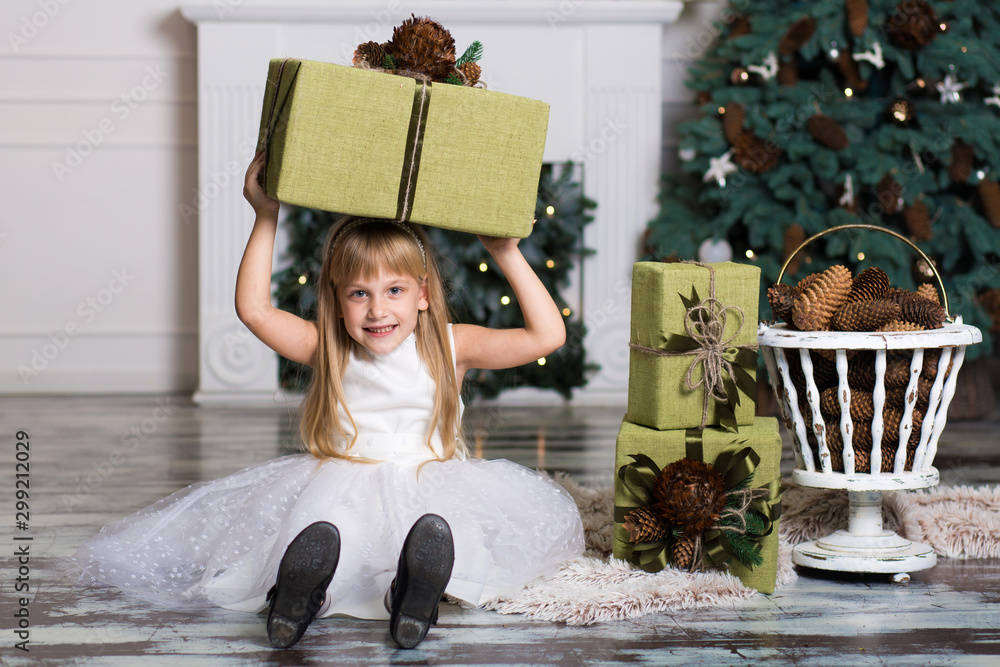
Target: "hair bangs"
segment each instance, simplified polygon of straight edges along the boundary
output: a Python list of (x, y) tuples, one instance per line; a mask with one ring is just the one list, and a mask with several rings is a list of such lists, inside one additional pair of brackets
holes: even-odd
[(421, 282), (426, 274), (422, 255), (413, 238), (404, 230), (391, 223), (373, 221), (363, 225), (364, 229), (357, 227), (346, 229), (338, 235), (332, 249), (331, 264), (333, 282), (338, 284), (355, 279), (371, 279), (377, 277), (382, 271), (386, 270), (402, 275), (409, 275)]

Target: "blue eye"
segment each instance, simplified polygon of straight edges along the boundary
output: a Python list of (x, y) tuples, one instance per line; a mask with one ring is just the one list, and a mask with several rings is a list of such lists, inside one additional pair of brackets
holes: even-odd
[(397, 295), (402, 293), (402, 288), (398, 287), (392, 287), (389, 289), (389, 293), (393, 295)]
[(355, 298), (362, 298), (367, 294), (362, 290), (356, 290), (350, 294), (350, 297)]

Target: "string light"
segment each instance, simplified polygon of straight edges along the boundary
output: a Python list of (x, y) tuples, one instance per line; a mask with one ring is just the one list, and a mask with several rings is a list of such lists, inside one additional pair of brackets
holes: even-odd
[(482, 272), (486, 272), (488, 270), (488, 266), (485, 262), (481, 262), (479, 266), (479, 270)]
[(718, 108), (718, 112), (720, 115), (724, 115), (725, 113), (725, 107), (721, 106), (719, 107)]
[(546, 358), (544, 357), (542, 357), (537, 360), (538, 365), (542, 366), (546, 365)]
[(846, 97), (852, 97), (854, 91), (850, 88), (845, 88), (844, 93)]
[(562, 310), (562, 314), (567, 317), (570, 316), (571, 312), (570, 308), (567, 307)]
[(554, 206), (550, 205), (546, 207), (546, 215), (550, 217), (554, 215), (555, 211), (555, 210)]
[(859, 252), (857, 256), (857, 258), (859, 261), (863, 261), (865, 259), (865, 255), (863, 252)]
[(298, 279), (299, 284), (306, 284), (307, 280), (307, 276), (303, 275), (300, 275)]
[(546, 261), (546, 265), (549, 269), (554, 268), (555, 264), (554, 260), (550, 259)]
[(510, 297), (505, 295), (501, 297), (500, 301), (502, 305), (508, 305), (510, 302)]
[(754, 257), (754, 253), (751, 249), (747, 249), (749, 250), (746, 250), (745, 254), (748, 259), (752, 259)]

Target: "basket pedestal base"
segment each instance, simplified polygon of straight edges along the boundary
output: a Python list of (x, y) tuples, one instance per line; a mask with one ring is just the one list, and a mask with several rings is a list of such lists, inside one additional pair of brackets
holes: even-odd
[[(896, 581), (908, 580), (908, 572), (932, 568), (936, 563), (936, 555), (929, 545), (908, 540), (892, 531), (883, 529), (882, 520), (882, 490), (854, 490), (851, 477), (841, 475), (838, 481), (848, 488), (849, 506), (848, 528), (819, 539), (797, 545), (793, 550), (792, 559), (795, 564), (824, 570), (897, 574)], [(925, 475), (887, 476), (869, 476), (881, 482), (892, 480), (897, 489), (920, 488), (937, 484), (937, 470), (932, 468)], [(795, 471), (794, 477), (797, 482), (809, 486), (820, 486), (812, 475)], [(836, 487), (833, 481), (838, 476), (824, 475), (827, 479), (826, 488)]]

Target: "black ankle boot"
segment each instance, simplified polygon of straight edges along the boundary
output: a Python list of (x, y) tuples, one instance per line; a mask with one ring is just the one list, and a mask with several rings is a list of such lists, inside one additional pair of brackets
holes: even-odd
[(331, 580), (339, 560), (340, 540), (338, 528), (327, 522), (316, 522), (303, 529), (288, 546), (280, 563), (276, 583), (266, 595), (270, 603), (267, 621), (267, 632), (270, 643), (277, 648), (286, 648), (295, 644), (301, 637), (324, 602), (327, 588)]
[(450, 578), (454, 561), (454, 547), (450, 527), (442, 517), (432, 514), (426, 514), (416, 521), (407, 536), (400, 554), (396, 577), (390, 590), (390, 634), (400, 647), (407, 649), (416, 647), (425, 637), (431, 625), (437, 622), (438, 606)]

